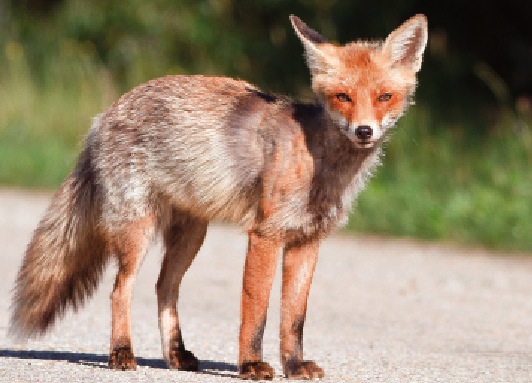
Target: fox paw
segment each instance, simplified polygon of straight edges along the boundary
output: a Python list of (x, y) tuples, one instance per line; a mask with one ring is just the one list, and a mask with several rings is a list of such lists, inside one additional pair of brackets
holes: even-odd
[(131, 347), (120, 347), (113, 349), (109, 357), (109, 368), (115, 370), (120, 370), (124, 371), (129, 370), (136, 370), (137, 365), (136, 360), (133, 354)]
[(199, 367), (199, 361), (192, 352), (184, 349), (175, 348), (170, 350), (168, 365), (170, 369), (174, 369), (184, 371), (198, 371)]
[(260, 361), (258, 362), (249, 362), (245, 363), (240, 367), (239, 378), (249, 380), (271, 380), (275, 377), (275, 372), (273, 368), (269, 364), (265, 362)]
[(297, 362), (291, 362), (286, 364), (285, 369), (285, 374), (288, 379), (301, 380), (312, 380), (319, 379), (324, 377), (324, 372), (322, 368), (318, 366), (315, 362), (311, 361), (299, 361)]

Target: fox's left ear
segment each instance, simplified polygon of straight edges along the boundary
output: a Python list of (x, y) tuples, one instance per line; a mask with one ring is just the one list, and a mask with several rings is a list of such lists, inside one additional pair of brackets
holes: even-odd
[(427, 43), (428, 33), (427, 20), (424, 15), (418, 14), (408, 20), (390, 34), (385, 41), (382, 50), (391, 60), (393, 66), (403, 66), (415, 72), (419, 71), (421, 67), (423, 53)]

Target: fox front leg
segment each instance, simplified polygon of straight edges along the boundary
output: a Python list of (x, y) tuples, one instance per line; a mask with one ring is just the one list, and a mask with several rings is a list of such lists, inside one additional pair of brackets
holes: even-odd
[(265, 238), (254, 232), (250, 232), (244, 272), (241, 308), (241, 323), (239, 345), (239, 377), (243, 379), (260, 380), (272, 380), (275, 374), (274, 369), (267, 363), (262, 361), (262, 343), (270, 292), (280, 249), (278, 242)]
[(303, 329), (306, 313), (308, 295), (314, 272), (318, 255), (319, 241), (313, 241), (308, 244), (285, 247), (283, 258), (282, 296), (281, 329), (280, 335), (281, 341), (280, 350), (283, 372), (287, 378), (300, 380), (323, 378), (324, 372), (315, 362), (303, 360)]

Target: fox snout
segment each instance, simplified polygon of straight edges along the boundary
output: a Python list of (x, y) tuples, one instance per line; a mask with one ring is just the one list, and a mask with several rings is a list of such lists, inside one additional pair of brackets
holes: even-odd
[(346, 135), (356, 147), (363, 149), (368, 149), (373, 147), (381, 138), (381, 129), (374, 124), (366, 122), (357, 123), (343, 124), (344, 128), (344, 132)]

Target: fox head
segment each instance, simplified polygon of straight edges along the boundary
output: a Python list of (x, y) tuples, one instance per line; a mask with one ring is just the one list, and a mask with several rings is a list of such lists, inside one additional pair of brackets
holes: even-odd
[(411, 102), (416, 83), (416, 73), (420, 70), (423, 54), (427, 41), (427, 22), (424, 15), (416, 15), (408, 20), (395, 30), (382, 42), (353, 42), (340, 46), (330, 43), (317, 32), (311, 29), (297, 17), (292, 15), (290, 19), (296, 33), (304, 46), (307, 62), (312, 78), (312, 88), (331, 117), (352, 142), (359, 148), (370, 148), (383, 139), (387, 130), (393, 126)]

